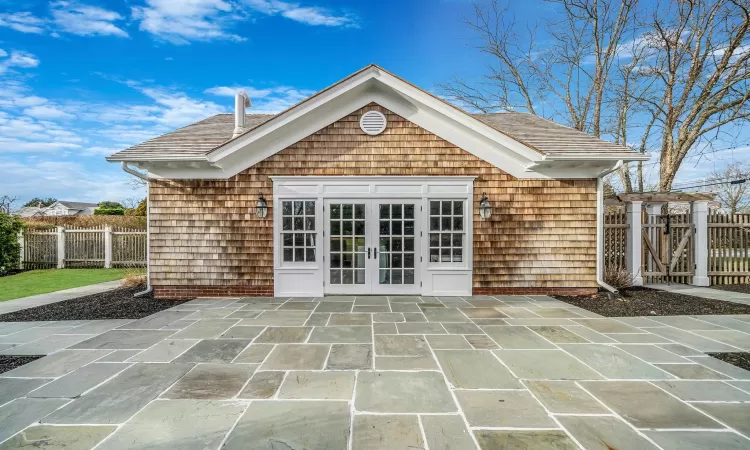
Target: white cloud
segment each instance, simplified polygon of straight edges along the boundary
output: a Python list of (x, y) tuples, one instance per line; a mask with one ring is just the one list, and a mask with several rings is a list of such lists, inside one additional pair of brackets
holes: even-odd
[(55, 24), (63, 31), (73, 34), (84, 36), (93, 36), (97, 35), (104, 36), (109, 35), (121, 37), (128, 37), (128, 33), (114, 24), (114, 22), (120, 21), (124, 18), (119, 14), (115, 12), (95, 6), (86, 5), (75, 2), (60, 1), (50, 5)]
[(246, 19), (245, 14), (231, 3), (223, 0), (188, 0), (180, 2), (176, 2), (169, 0), (146, 0), (147, 6), (132, 8), (133, 18), (140, 21), (140, 29), (153, 35), (162, 40), (179, 45), (188, 44), (192, 41), (202, 41), (223, 40), (242, 41), (244, 38), (227, 30), (238, 21)]
[(46, 21), (33, 15), (29, 12), (15, 12), (13, 13), (8, 13), (0, 14), (0, 27), (7, 27), (20, 32), (25, 33), (42, 34), (45, 30), (45, 23)]
[(2, 49), (0, 49), (0, 57), (4, 57), (8, 55), (7, 52), (6, 52)]
[(205, 90), (204, 93), (219, 96), (230, 97), (234, 97), (237, 91), (243, 90), (247, 93), (252, 102), (252, 108), (247, 112), (256, 114), (267, 113), (274, 114), (282, 111), (296, 104), (314, 94), (314, 91), (297, 89), (292, 87), (282, 86), (270, 88), (258, 89), (252, 87), (240, 86), (217, 86)]
[(348, 15), (338, 15), (325, 8), (313, 6), (303, 6), (297, 3), (274, 0), (245, 0), (246, 4), (256, 11), (268, 15), (280, 15), (288, 19), (302, 23), (315, 26), (346, 27), (358, 27), (356, 16)]
[(38, 66), (40, 62), (36, 56), (26, 51), (12, 50), (9, 57), (6, 57), (8, 52), (2, 51), (4, 55), (0, 54), (0, 57), (4, 57), (4, 59), (0, 59), (0, 73), (2, 73), (13, 67), (22, 68), (30, 68)]
[(49, 106), (32, 106), (34, 107), (26, 108), (23, 112), (23, 114), (29, 116), (39, 119), (60, 119), (71, 118), (74, 116), (58, 108)]
[(104, 157), (109, 156), (124, 149), (121, 147), (111, 147), (95, 146), (91, 146), (93, 147), (83, 148), (82, 154), (90, 156), (99, 156)]

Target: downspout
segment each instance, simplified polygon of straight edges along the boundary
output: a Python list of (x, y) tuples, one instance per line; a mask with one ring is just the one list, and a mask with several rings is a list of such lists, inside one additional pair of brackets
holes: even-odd
[(596, 275), (597, 283), (612, 294), (617, 294), (618, 290), (605, 282), (603, 278), (603, 266), (604, 224), (603, 218), (604, 210), (604, 177), (621, 168), (623, 164), (623, 160), (619, 160), (613, 168), (605, 171), (597, 177), (597, 209), (596, 226), (597, 230), (596, 249), (597, 254), (596, 261)]
[(146, 255), (147, 273), (147, 286), (145, 290), (134, 294), (133, 297), (138, 297), (146, 295), (153, 291), (150, 281), (150, 202), (150, 185), (148, 176), (128, 166), (127, 162), (123, 161), (121, 163), (121, 168), (126, 172), (145, 181), (147, 186), (146, 209), (147, 231), (146, 235), (147, 243)]

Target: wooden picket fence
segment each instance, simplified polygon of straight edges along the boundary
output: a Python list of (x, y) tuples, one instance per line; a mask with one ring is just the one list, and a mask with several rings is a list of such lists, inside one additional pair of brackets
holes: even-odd
[(708, 213), (708, 233), (709, 249), (708, 274), (712, 284), (742, 284), (750, 282), (750, 214), (726, 214), (715, 210)]
[[(644, 233), (642, 274), (646, 282), (690, 283), (695, 262), (692, 233), (694, 229), (690, 213), (670, 214), (670, 235), (663, 234), (666, 227), (665, 216), (648, 217), (644, 212), (642, 226)], [(712, 285), (750, 283), (750, 214), (730, 214), (711, 209), (708, 216), (708, 274)], [(629, 226), (623, 206), (609, 206), (604, 215), (604, 236), (603, 261), (606, 268), (625, 268)]]
[(147, 240), (146, 231), (105, 226), (91, 228), (59, 227), (53, 230), (26, 228), (18, 238), (22, 248), (22, 258), (21, 265), (23, 269), (100, 267), (108, 268), (117, 267), (146, 267)]

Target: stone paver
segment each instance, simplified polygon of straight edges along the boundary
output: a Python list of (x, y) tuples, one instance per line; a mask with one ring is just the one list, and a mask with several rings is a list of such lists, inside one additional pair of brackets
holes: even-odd
[(476, 438), (482, 450), (504, 449), (509, 448), (521, 450), (577, 450), (580, 448), (562, 431), (548, 431), (544, 430), (540, 431), (494, 430), (479, 430), (475, 432)]
[(21, 449), (35, 449), (42, 448), (50, 450), (77, 449), (75, 448), (85, 449), (92, 448), (113, 432), (117, 428), (112, 426), (32, 426), (20, 432), (0, 445), (0, 450)]
[(131, 364), (123, 363), (101, 363), (95, 362), (82, 367), (28, 394), (27, 397), (34, 398), (71, 398), (78, 397), (86, 391), (93, 388), (112, 377), (118, 373), (128, 368)]
[(118, 376), (53, 413), (44, 419), (42, 423), (65, 424), (117, 424), (125, 421), (183, 376), (191, 369), (192, 365), (171, 363), (173, 364), (137, 364), (127, 369)]
[(686, 428), (723, 428), (718, 422), (714, 421), (649, 383), (645, 382), (617, 381), (607, 382), (594, 381), (579, 383), (593, 395), (637, 428), (669, 428), (673, 429)]
[(629, 449), (649, 450), (650, 449), (659, 449), (640, 435), (623, 421), (613, 417), (559, 416), (558, 420), (584, 448)]
[(733, 450), (743, 450), (747, 449), (750, 442), (746, 438), (731, 432), (684, 431), (683, 431), (645, 431), (644, 434), (654, 441), (665, 450), (703, 450), (710, 449)]
[(12, 436), (17, 432), (30, 425), (37, 422), (69, 401), (65, 399), (39, 399), (19, 398), (0, 407), (0, 442)]
[(355, 376), (354, 372), (341, 371), (331, 372), (320, 372), (290, 371), (280, 388), (278, 395), (279, 399), (306, 399), (329, 400), (348, 400), (352, 398), (354, 386)]
[(208, 448), (217, 448), (240, 415), (244, 412), (246, 405), (238, 403), (201, 400), (158, 400), (148, 405), (104, 442), (104, 449), (134, 449), (177, 448), (191, 450), (202, 450)]
[(603, 406), (593, 397), (577, 385), (572, 381), (526, 381), (525, 384), (536, 397), (550, 412), (560, 414), (609, 414), (608, 410)]
[(249, 344), (250, 340), (232, 339), (207, 339), (199, 342), (193, 346), (176, 359), (175, 362), (182, 363), (219, 363), (224, 362), (229, 363), (243, 351)]
[(285, 376), (286, 372), (280, 371), (257, 371), (252, 377), (238, 396), (238, 398), (247, 399), (266, 399), (274, 396), (281, 384)]
[(470, 426), (475, 427), (501, 427), (524, 428), (557, 428), (556, 424), (539, 403), (528, 391), (489, 391), (457, 390), (456, 396), (467, 419)]
[(196, 366), (160, 397), (168, 399), (188, 399), (217, 400), (230, 399), (237, 395), (252, 375), (256, 367), (255, 365), (211, 364), (201, 364)]
[(456, 412), (457, 408), (449, 392), (442, 375), (436, 372), (360, 372), (357, 382), (355, 406), (359, 411), (382, 413), (437, 413)]
[(417, 449), (424, 448), (424, 443), (420, 431), (417, 416), (361, 415), (357, 415), (354, 420), (353, 441), (353, 446), (358, 449), (367, 450), (394, 449)]
[(333, 344), (331, 349), (325, 369), (330, 370), (356, 370), (354, 369), (365, 370), (372, 369), (372, 346), (364, 344)]
[(601, 379), (600, 375), (571, 356), (559, 350), (496, 350), (492, 352), (518, 377), (524, 379), (568, 380), (577, 379)]
[(276, 450), (283, 449), (320, 449), (343, 450), (348, 448), (350, 429), (350, 406), (344, 401), (257, 401), (251, 403), (227, 439), (223, 448), (227, 450), (252, 449)]
[(43, 444), (48, 448), (219, 448), (383, 448), (488, 449), (506, 448), (539, 449), (598, 448), (652, 448), (651, 439), (663, 448), (747, 448), (750, 418), (750, 372), (706, 355), (707, 351), (737, 351), (750, 347), (750, 315), (606, 318), (543, 295), (453, 297), (383, 296), (300, 298), (249, 297), (194, 300), (138, 320), (0, 323), (0, 352), (11, 354), (39, 351), (50, 355), (0, 376), (0, 429), (7, 440), (0, 449)]

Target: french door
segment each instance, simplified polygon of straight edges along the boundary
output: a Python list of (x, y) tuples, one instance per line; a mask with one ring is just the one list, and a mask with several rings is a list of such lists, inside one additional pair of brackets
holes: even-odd
[(419, 214), (421, 199), (407, 199), (372, 200), (367, 199), (348, 199), (344, 200), (327, 200), (324, 207), (325, 227), (325, 292), (335, 294), (418, 294), (420, 290), (420, 231)]

